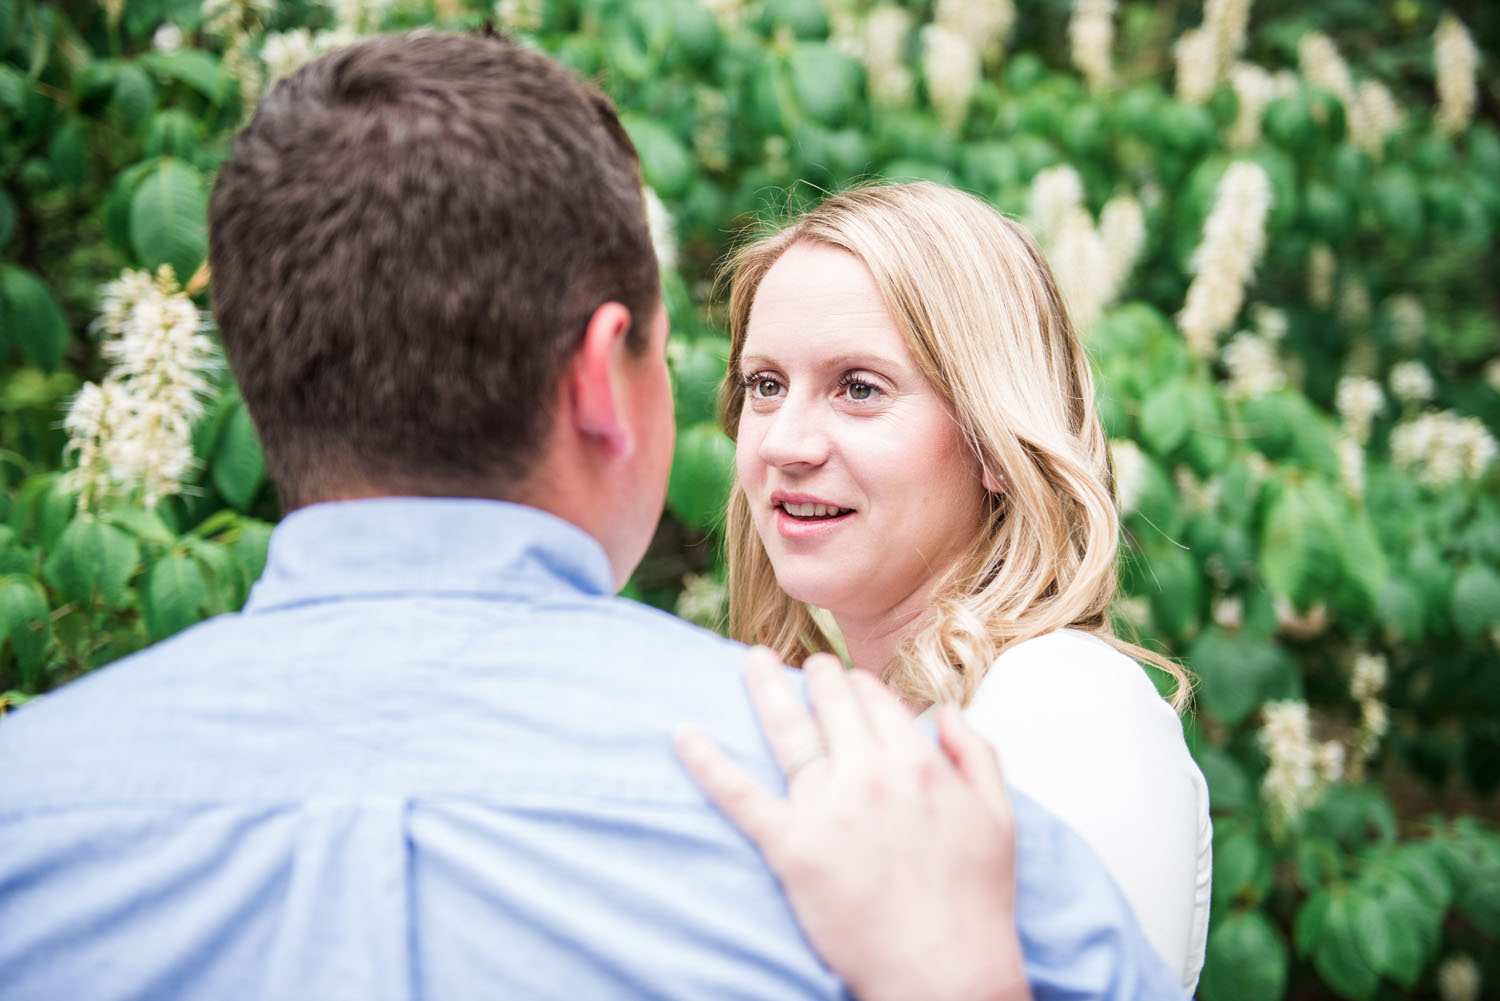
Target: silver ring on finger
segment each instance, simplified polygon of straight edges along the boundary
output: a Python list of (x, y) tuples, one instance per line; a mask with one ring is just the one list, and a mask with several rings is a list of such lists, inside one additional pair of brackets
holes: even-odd
[(799, 772), (814, 762), (827, 756), (827, 748), (821, 742), (804, 748), (788, 760), (783, 769), (787, 781), (789, 784)]

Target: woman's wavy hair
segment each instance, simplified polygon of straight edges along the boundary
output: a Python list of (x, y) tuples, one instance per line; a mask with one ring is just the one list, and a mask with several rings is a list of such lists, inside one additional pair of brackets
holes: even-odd
[[(1065, 627), (1098, 635), (1128, 655), (1161, 668), (1177, 681), (1172, 704), (1181, 711), (1189, 699), (1190, 682), (1181, 665), (1114, 636), (1107, 613), (1116, 590), (1119, 526), (1106, 436), (1094, 406), (1094, 383), (1089, 363), (1043, 255), (1026, 231), (973, 195), (923, 182), (865, 187), (834, 195), (781, 230), (743, 246), (728, 262), (731, 355), (720, 399), (720, 422), (736, 440), (745, 391), (737, 377), (754, 299), (765, 274), (789, 247), (802, 242), (845, 250), (866, 264), (900, 333), (927, 378), (947, 402), (981, 470), (1004, 490), (989, 494), (986, 525), (937, 590), (933, 614), (902, 646), (883, 679), (908, 702), (970, 701), (995, 657), (1013, 644)], [(833, 646), (809, 606), (784, 593), (756, 531), (744, 491), (736, 481), (726, 514), (730, 634), (741, 641), (768, 645), (790, 664)]]

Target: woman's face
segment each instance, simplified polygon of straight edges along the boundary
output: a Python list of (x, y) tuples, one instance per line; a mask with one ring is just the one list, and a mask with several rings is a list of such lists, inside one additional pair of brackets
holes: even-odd
[(812, 244), (795, 244), (782, 255), (765, 276), (753, 301), (739, 373), (746, 388), (737, 441), (737, 470), (758, 531), (782, 587), (791, 597), (856, 618), (880, 616), (922, 602), (981, 530), (985, 505), (978, 464), (966, 447), (949, 407), (922, 373), (893, 322), (865, 264), (848, 252)]

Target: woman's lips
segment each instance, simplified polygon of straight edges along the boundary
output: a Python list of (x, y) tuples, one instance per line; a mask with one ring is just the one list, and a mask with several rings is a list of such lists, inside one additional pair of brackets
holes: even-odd
[(775, 505), (777, 530), (781, 536), (787, 539), (812, 539), (834, 532), (856, 514), (855, 510), (819, 503), (808, 502), (800, 503), (782, 502)]

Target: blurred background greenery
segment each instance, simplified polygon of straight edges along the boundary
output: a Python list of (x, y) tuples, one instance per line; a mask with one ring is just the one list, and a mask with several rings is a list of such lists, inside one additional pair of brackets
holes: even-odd
[(602, 83), (641, 151), (671, 321), (679, 435), (666, 516), (629, 593), (715, 628), (725, 604), (717, 538), (733, 453), (712, 417), (728, 351), (715, 271), (735, 241), (844, 185), (881, 178), (928, 178), (972, 190), (1030, 225), (1047, 252), (1099, 372), (1126, 533), (1120, 629), (1186, 662), (1201, 679), (1188, 739), (1210, 783), (1215, 821), (1214, 909), (1203, 999), (1495, 997), (1500, 986), (1500, 490), (1500, 256), (1499, 6), (1488, 2), (994, 0), (878, 3), (867, 0), (128, 0), (0, 0), (0, 710), (243, 602), (279, 513), (250, 420), (222, 366), (207, 315), (204, 202), (229, 138), (270, 83), (315, 55), (374, 31), (495, 24)]

